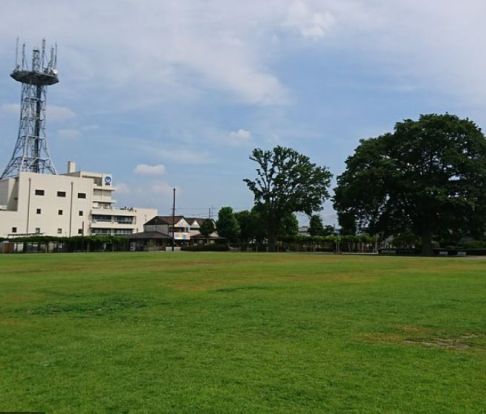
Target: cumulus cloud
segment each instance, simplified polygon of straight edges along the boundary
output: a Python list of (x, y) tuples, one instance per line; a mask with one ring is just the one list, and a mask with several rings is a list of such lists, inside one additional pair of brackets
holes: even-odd
[[(196, 1), (178, 2), (167, 0), (146, 0), (142, 2), (111, 0), (104, 0), (102, 7), (97, 0), (88, 0), (73, 3), (62, 0), (52, 0), (51, 5), (56, 9), (55, 20), (51, 12), (35, 2), (20, 3), (15, 0), (2, 0), (0, 6), (0, 34), (2, 50), (12, 51), (12, 44), (7, 43), (14, 33), (20, 32), (28, 40), (38, 42), (36, 24), (40, 19), (52, 23), (45, 25), (43, 35), (49, 39), (60, 40), (59, 61), (61, 76), (85, 83), (104, 83), (109, 87), (136, 86), (152, 96), (158, 92), (162, 97), (175, 85), (179, 86), (176, 90), (192, 87), (198, 90), (216, 90), (243, 102), (258, 105), (272, 105), (285, 103), (287, 99), (287, 90), (271, 69), (271, 62), (260, 51), (259, 40), (263, 40), (269, 24), (275, 27), (282, 13), (277, 13), (276, 19), (271, 13), (276, 5), (283, 11), (281, 0), (271, 0), (259, 4), (255, 2), (249, 7), (221, 0), (213, 0), (201, 3)], [(108, 18), (111, 25), (105, 25)], [(88, 24), (90, 31), (84, 30)]]
[(82, 135), (80, 131), (76, 129), (59, 129), (57, 132), (59, 138), (63, 139), (64, 140), (75, 140), (81, 137), (81, 135)]
[(325, 36), (331, 29), (335, 21), (334, 16), (328, 11), (323, 11), (321, 12), (312, 10), (308, 3), (303, 0), (294, 0), (288, 10), (287, 20), (286, 20), (285, 25), (298, 31), (304, 38), (319, 39)]
[(238, 144), (247, 143), (251, 141), (252, 135), (250, 131), (244, 129), (240, 129), (236, 131), (231, 131), (228, 135), (229, 142), (232, 144)]
[[(260, 106), (293, 104), (292, 94), (281, 71), (293, 42), (278, 41), (286, 36), (297, 36), (310, 43), (317, 59), (326, 53), (325, 45), (333, 45), (333, 55), (338, 51), (363, 63), (375, 65), (383, 75), (402, 79), (413, 87), (424, 84), (427, 90), (453, 95), (462, 100), (483, 106), (486, 99), (486, 55), (478, 52), (478, 40), (486, 37), (486, 28), (482, 20), (486, 10), (486, 3), (482, 0), (459, 2), (455, 0), (431, 0), (426, 2), (417, 0), (247, 0), (243, 2), (220, 0), (194, 1), (146, 0), (142, 2), (111, 0), (86, 0), (82, 1), (50, 0), (48, 9), (43, 2), (10, 0), (1, 0), (0, 5), (0, 69), (6, 73), (11, 67), (15, 39), (13, 33), (20, 33), (32, 45), (40, 42), (37, 21), (45, 21), (42, 34), (51, 41), (59, 41), (59, 63), (64, 89), (55, 89), (71, 103), (74, 96), (86, 105), (99, 98), (93, 95), (106, 96), (115, 112), (125, 105), (151, 105), (165, 99), (202, 99), (210, 95), (245, 104)], [(71, 110), (59, 110), (48, 104), (48, 120), (71, 119), (77, 115)], [(2, 105), (2, 112), (19, 113), (12, 104)], [(123, 99), (111, 99), (114, 93), (124, 94)], [(83, 90), (90, 87), (90, 102)], [(187, 159), (202, 159), (192, 153)]]
[(163, 175), (165, 172), (165, 166), (161, 164), (152, 165), (144, 164), (139, 164), (134, 168), (134, 173), (138, 175), (157, 176)]
[[(486, 28), (481, 20), (486, 11), (486, 3), (482, 0), (469, 0), (465, 3), (452, 0), (400, 0), (390, 1), (352, 0), (250, 0), (243, 2), (220, 0), (174, 2), (169, 0), (146, 0), (142, 2), (111, 0), (87, 0), (75, 2), (51, 0), (47, 9), (42, 2), (10, 0), (1, 0), (0, 5), (0, 56), (4, 62), (12, 62), (13, 33), (21, 33), (30, 43), (39, 42), (38, 20), (48, 22), (43, 29), (43, 36), (60, 42), (60, 75), (84, 87), (88, 84), (110, 88), (131, 86), (123, 92), (146, 97), (183, 96), (191, 87), (199, 92), (218, 91), (242, 102), (254, 105), (278, 105), (291, 102), (289, 91), (274, 68), (274, 62), (284, 51), (286, 42), (273, 42), (282, 28), (314, 42), (331, 36), (335, 45), (342, 50), (353, 50), (388, 66), (390, 71), (402, 71), (434, 84), (437, 89), (445, 88), (459, 95), (483, 101), (486, 97), (486, 57), (477, 51), (477, 41), (486, 37)], [(60, 117), (74, 117), (72, 112), (64, 111)], [(56, 119), (55, 109), (50, 106), (52, 120)]]

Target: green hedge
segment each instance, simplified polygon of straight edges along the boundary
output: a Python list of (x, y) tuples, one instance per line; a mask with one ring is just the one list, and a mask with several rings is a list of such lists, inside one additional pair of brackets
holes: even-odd
[(58, 237), (52, 236), (33, 236), (19, 237), (7, 239), (1, 239), (1, 241), (6, 241), (14, 243), (23, 243), (27, 245), (31, 244), (42, 246), (46, 246), (51, 243), (57, 245), (55, 249), (57, 251), (65, 251), (70, 252), (74, 251), (103, 250), (128, 250), (128, 240), (123, 237), (107, 235), (95, 235), (93, 236)]
[(184, 246), (180, 250), (187, 251), (197, 252), (208, 251), (213, 251), (218, 252), (225, 251), (229, 251), (229, 247), (225, 244), (210, 244), (206, 245), (202, 245)]

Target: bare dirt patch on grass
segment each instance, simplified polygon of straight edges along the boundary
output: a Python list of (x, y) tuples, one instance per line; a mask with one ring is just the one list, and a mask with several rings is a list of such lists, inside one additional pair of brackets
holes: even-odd
[(359, 335), (359, 338), (367, 342), (382, 343), (389, 343), (406, 345), (419, 346), (448, 350), (453, 350), (460, 351), (478, 349), (486, 349), (481, 343), (481, 335), (476, 333), (466, 333), (456, 336), (447, 336), (435, 334), (432, 329), (424, 327), (411, 325), (397, 326), (398, 332), (376, 333), (367, 333)]
[(438, 337), (422, 340), (418, 340), (406, 339), (401, 342), (408, 345), (418, 345), (422, 346), (453, 350), (468, 350), (477, 346), (470, 341), (479, 337), (479, 335), (473, 334), (465, 334), (457, 337), (445, 338)]

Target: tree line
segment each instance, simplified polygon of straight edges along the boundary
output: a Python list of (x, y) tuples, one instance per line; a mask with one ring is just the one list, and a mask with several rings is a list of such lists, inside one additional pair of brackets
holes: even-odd
[(480, 128), (472, 121), (449, 114), (421, 115), (418, 120), (406, 120), (396, 123), (393, 131), (373, 138), (362, 139), (352, 155), (347, 158), (345, 171), (337, 177), (337, 184), (331, 197), (330, 190), (332, 175), (328, 167), (315, 165), (308, 157), (290, 148), (279, 146), (267, 151), (257, 148), (252, 151), (250, 159), (256, 163), (256, 178), (243, 180), (254, 196), (254, 207), (249, 211), (234, 213), (230, 207), (220, 209), (217, 224), (219, 234), (231, 241), (265, 243), (270, 251), (276, 250), (278, 240), (297, 235), (298, 225), (295, 213), (304, 213), (310, 217), (311, 236), (327, 236), (335, 233), (331, 226), (324, 226), (317, 213), (322, 209), (324, 201), (331, 200), (337, 213), (341, 236), (370, 235), (375, 241), (388, 239), (421, 249), (422, 255), (431, 255), (435, 244), (456, 245), (463, 239), (484, 241), (486, 225), (486, 139)]

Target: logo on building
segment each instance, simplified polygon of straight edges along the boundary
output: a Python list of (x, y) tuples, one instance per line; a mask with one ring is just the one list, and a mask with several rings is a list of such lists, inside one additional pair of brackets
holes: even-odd
[(107, 175), (107, 176), (104, 177), (104, 184), (107, 186), (111, 186), (112, 182), (112, 177)]

